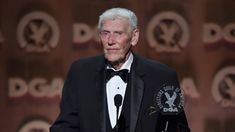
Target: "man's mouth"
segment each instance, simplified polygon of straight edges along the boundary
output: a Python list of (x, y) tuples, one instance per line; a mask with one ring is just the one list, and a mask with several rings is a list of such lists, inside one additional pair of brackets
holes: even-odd
[(116, 52), (120, 50), (117, 48), (107, 48), (109, 49), (105, 49), (109, 52)]

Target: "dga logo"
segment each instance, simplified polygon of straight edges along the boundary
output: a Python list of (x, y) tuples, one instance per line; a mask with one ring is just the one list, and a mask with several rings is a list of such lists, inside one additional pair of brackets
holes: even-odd
[(225, 107), (235, 107), (235, 66), (230, 66), (223, 69), (217, 73), (213, 82), (212, 89), (212, 93), (215, 100), (217, 102), (222, 106)]
[(17, 35), (19, 43), (21, 48), (25, 48), (27, 52), (48, 52), (51, 50), (50, 49), (54, 48), (58, 45), (59, 35), (59, 28), (57, 23), (53, 17), (43, 12), (32, 12), (23, 17), (20, 21), (17, 30)]
[(48, 122), (41, 120), (33, 120), (29, 122), (28, 122), (21, 127), (19, 131), (20, 132), (49, 132), (49, 130), (50, 124)]
[(179, 15), (173, 12), (164, 12), (154, 16), (150, 22), (147, 28), (147, 38), (149, 45), (153, 48), (155, 48), (156, 52), (174, 52), (172, 53), (180, 52), (187, 44), (189, 40), (189, 32), (188, 25), (184, 19)]
[(12, 98), (23, 97), (27, 95), (31, 95), (32, 97), (39, 98), (53, 98), (61, 95), (63, 84), (63, 79), (61, 78), (53, 78), (50, 83), (47, 79), (43, 78), (33, 78), (32, 80), (28, 81), (22, 78), (10, 78), (9, 81), (9, 87), (8, 92), (9, 90), (8, 96)]
[(98, 43), (100, 41), (99, 39), (97, 26), (93, 28), (92, 28), (88, 25), (84, 23), (77, 23), (73, 25), (73, 31), (74, 33), (73, 40), (75, 43), (82, 44), (87, 42), (93, 39), (94, 40)]
[(210, 45), (214, 45), (214, 43), (220, 42), (222, 41), (223, 43), (223, 41), (233, 44), (235, 43), (235, 23), (230, 23), (226, 25), (223, 27), (222, 27), (219, 25), (215, 23), (206, 23), (205, 25), (204, 23), (203, 34), (203, 40), (205, 43)]
[(154, 98), (154, 102), (157, 107), (159, 108), (163, 115), (164, 114), (176, 114), (180, 113), (183, 109), (184, 100), (182, 95), (180, 91), (180, 88), (176, 87), (173, 85), (166, 85), (168, 86), (163, 86), (156, 94)]

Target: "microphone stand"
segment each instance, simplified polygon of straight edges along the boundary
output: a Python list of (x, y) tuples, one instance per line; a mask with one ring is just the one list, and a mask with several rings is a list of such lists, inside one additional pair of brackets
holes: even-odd
[(118, 119), (119, 107), (121, 106), (122, 102), (122, 96), (120, 94), (116, 94), (114, 98), (114, 102), (116, 107), (117, 107), (116, 114), (116, 132), (118, 132)]
[(118, 127), (119, 129), (118, 124), (118, 116), (119, 110), (119, 106), (117, 106), (116, 115), (116, 132), (118, 132)]
[(164, 131), (161, 132), (167, 132), (168, 126), (168, 122), (167, 120)]

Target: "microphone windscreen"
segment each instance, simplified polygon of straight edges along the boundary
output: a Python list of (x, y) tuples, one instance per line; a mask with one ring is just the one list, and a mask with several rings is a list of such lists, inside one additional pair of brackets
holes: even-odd
[(116, 94), (114, 98), (114, 102), (116, 107), (120, 107), (122, 103), (122, 96), (120, 94)]

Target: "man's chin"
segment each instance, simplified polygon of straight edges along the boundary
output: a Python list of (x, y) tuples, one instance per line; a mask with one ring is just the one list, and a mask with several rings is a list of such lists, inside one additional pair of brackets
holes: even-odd
[(111, 63), (115, 63), (119, 61), (120, 59), (118, 57), (114, 56), (105, 56), (106, 60)]
[(118, 59), (114, 58), (106, 58), (108, 62), (114, 64), (112, 63), (117, 63), (118, 61)]

